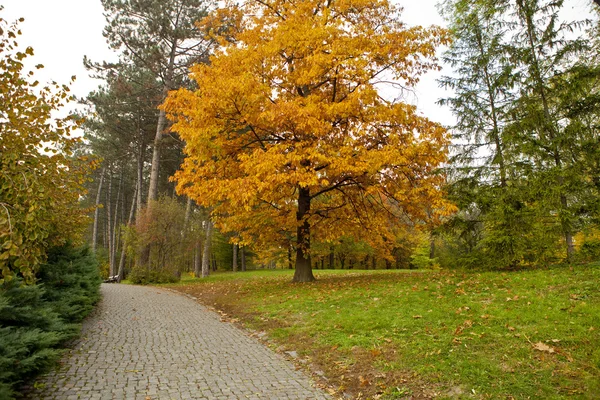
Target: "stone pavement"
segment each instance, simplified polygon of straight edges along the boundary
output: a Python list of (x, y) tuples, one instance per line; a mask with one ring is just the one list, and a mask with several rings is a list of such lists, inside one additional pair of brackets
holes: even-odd
[(183, 295), (156, 288), (114, 284), (102, 284), (103, 298), (96, 310), (84, 323), (81, 337), (63, 360), (63, 364), (57, 371), (42, 377), (28, 395), (28, 399), (75, 399), (96, 400), (123, 399), (127, 400), (186, 399), (330, 399), (323, 392), (313, 387), (309, 379), (281, 357), (230, 323), (221, 322), (218, 315)]

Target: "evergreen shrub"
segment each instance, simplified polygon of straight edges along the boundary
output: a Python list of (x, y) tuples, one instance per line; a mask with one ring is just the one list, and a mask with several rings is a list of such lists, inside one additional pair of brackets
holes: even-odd
[(55, 365), (62, 353), (62, 345), (68, 340), (77, 336), (80, 327), (78, 323), (90, 312), (100, 296), (99, 291), (100, 279), (96, 259), (87, 248), (76, 249), (69, 245), (50, 250), (47, 262), (41, 266), (35, 285), (25, 285), (21, 279), (14, 279), (0, 286), (0, 399), (12, 399), (17, 393), (19, 386)]

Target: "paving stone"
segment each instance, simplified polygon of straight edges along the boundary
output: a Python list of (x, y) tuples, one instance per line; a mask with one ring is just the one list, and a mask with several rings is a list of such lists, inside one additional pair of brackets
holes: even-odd
[(314, 387), (310, 379), (281, 357), (233, 325), (220, 320), (220, 316), (185, 296), (161, 289), (128, 285), (103, 284), (101, 288), (103, 298), (94, 312), (84, 322), (81, 337), (64, 357), (60, 369), (40, 378), (38, 388), (25, 393), (29, 400), (106, 399), (141, 399), (145, 400), (212, 399), (234, 400), (243, 399), (297, 399), (323, 400), (331, 398)]

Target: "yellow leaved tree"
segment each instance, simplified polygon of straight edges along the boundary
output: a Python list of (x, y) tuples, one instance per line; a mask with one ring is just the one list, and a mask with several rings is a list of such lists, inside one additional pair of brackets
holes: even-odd
[(79, 206), (79, 197), (85, 194), (84, 185), (91, 162), (73, 155), (80, 140), (72, 135), (78, 123), (74, 117), (54, 118), (51, 113), (60, 109), (72, 99), (67, 86), (54, 84), (40, 88), (33, 72), (24, 72), (24, 61), (34, 53), (30, 46), (21, 52), (17, 41), (20, 32), (17, 24), (10, 24), (0, 17), (0, 284), (15, 277), (23, 278), (28, 283), (34, 282), (36, 272), (40, 264), (45, 261), (46, 251), (52, 246), (61, 245), (80, 236), (85, 226), (86, 211)]
[(421, 74), (436, 67), (435, 49), (448, 41), (447, 33), (439, 27), (406, 27), (399, 20), (399, 10), (384, 0), (250, 0), (240, 6), (228, 6), (201, 22), (208, 35), (213, 35), (222, 45), (207, 64), (193, 66), (191, 76), (198, 84), (198, 90), (182, 89), (171, 93), (163, 106), (174, 123), (173, 128), (186, 142), (186, 158), (175, 178), (178, 182), (178, 190), (205, 206), (211, 207), (215, 223), (221, 230), (235, 232), (242, 242), (285, 246), (292, 242), (296, 252), (294, 282), (314, 281), (310, 260), (310, 241), (335, 243), (341, 236), (359, 238), (388, 256), (399, 230), (430, 225), (452, 210), (440, 189), (445, 177), (435, 172), (446, 159), (447, 133), (441, 126), (418, 114), (413, 106), (400, 101), (387, 100), (380, 94), (386, 85), (392, 89), (415, 84)]

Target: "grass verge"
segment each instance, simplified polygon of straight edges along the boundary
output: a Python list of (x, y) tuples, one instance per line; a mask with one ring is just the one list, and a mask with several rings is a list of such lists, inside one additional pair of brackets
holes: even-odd
[(270, 341), (282, 351), (294, 351), (298, 361), (322, 376), (338, 395), (348, 394), (353, 398), (394, 399), (411, 398), (552, 399), (574, 398), (589, 399), (600, 398), (600, 264), (582, 267), (502, 273), (472, 273), (435, 271), (315, 271), (318, 281), (310, 284), (290, 284), (292, 271), (260, 271), (241, 273), (221, 273), (204, 280), (186, 277), (179, 283), (168, 287), (194, 296), (250, 328), (267, 332)]

